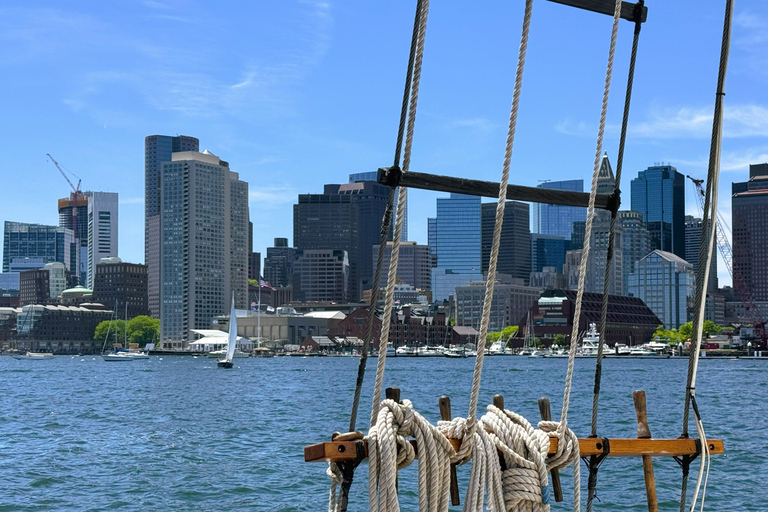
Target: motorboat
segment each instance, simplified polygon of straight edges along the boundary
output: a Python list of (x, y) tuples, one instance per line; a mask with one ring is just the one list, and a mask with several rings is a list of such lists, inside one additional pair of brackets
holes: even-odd
[(417, 347), (414, 351), (413, 355), (420, 357), (441, 357), (444, 353), (436, 347), (425, 346), (427, 347)]
[(621, 343), (616, 343), (614, 346), (614, 355), (621, 356), (623, 356), (630, 355), (632, 350), (630, 347), (625, 344)]
[(467, 358), (467, 351), (462, 347), (453, 347), (443, 352), (443, 356), (450, 358)]
[(416, 355), (415, 353), (415, 349), (411, 347), (404, 345), (405, 346), (398, 347), (396, 350), (396, 356), (407, 357), (411, 357)]
[(387, 346), (386, 351), (386, 356), (389, 357), (396, 357), (397, 355), (397, 350), (392, 346)]
[(31, 352), (29, 351), (24, 354), (11, 356), (15, 359), (22, 360), (30, 359), (35, 360), (42, 360), (51, 359), (55, 357), (54, 353), (41, 352)]
[(500, 340), (495, 342), (490, 346), (486, 352), (486, 355), (492, 356), (499, 355), (506, 355), (506, 343)]
[(583, 338), (578, 348), (577, 355), (581, 357), (597, 357), (600, 340), (595, 323), (590, 323), (588, 331)]

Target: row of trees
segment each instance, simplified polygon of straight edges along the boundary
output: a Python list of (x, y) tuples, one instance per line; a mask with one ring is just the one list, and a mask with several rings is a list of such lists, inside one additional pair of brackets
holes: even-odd
[(127, 336), (128, 343), (138, 343), (142, 349), (148, 343), (156, 342), (159, 338), (160, 320), (145, 315), (141, 315), (131, 319), (127, 323), (127, 333), (126, 330), (126, 322), (120, 319), (100, 322), (97, 326), (94, 333), (94, 339), (101, 340), (106, 340), (106, 344), (110, 347), (115, 343), (123, 343)]
[[(654, 333), (653, 339), (665, 340), (672, 345), (687, 342), (692, 336), (692, 322), (683, 323), (678, 329), (665, 329), (663, 325), (660, 325)], [(715, 334), (719, 334), (723, 331), (722, 327), (709, 320), (706, 320), (703, 325), (703, 333), (705, 337)]]

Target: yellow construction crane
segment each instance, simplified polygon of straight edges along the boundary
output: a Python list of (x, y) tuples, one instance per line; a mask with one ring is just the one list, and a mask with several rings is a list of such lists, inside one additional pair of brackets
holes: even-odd
[(72, 208), (72, 224), (76, 248), (77, 260), (74, 271), (75, 281), (79, 284), (79, 273), (80, 237), (78, 231), (78, 204), (84, 196), (80, 189), (81, 181), (78, 177), (77, 187), (75, 186), (56, 160), (47, 152), (48, 157), (56, 167), (68, 183), (72, 189), (72, 193), (70, 195), (70, 201)]

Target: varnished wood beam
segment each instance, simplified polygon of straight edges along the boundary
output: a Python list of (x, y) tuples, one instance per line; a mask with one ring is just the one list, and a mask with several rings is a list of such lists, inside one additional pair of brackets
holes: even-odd
[[(640, 457), (645, 455), (659, 457), (678, 457), (686, 455), (693, 455), (697, 454), (696, 440), (692, 439), (610, 439), (610, 452), (607, 457)], [(367, 457), (367, 446), (364, 442), (359, 444), (353, 441), (339, 442), (333, 441), (306, 446), (304, 450), (306, 462), (354, 460), (358, 455), (357, 450), (359, 446)], [(579, 440), (580, 453), (582, 457), (603, 454), (603, 443), (601, 438), (584, 438)], [(723, 440), (708, 439), (709, 450), (712, 455), (725, 453)], [(556, 453), (558, 442), (556, 438), (550, 438), (549, 455)], [(460, 446), (460, 441), (451, 439), (451, 443), (457, 451)]]

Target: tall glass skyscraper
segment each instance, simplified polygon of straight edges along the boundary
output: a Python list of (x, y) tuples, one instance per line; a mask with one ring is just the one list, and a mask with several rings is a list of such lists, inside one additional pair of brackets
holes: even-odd
[(12, 260), (16, 258), (39, 258), (42, 265), (53, 262), (59, 262), (64, 264), (67, 270), (71, 272), (77, 267), (78, 255), (78, 248), (75, 242), (73, 231), (64, 227), (5, 221), (4, 226), (3, 261), (3, 272), (10, 272)]
[(650, 167), (638, 173), (638, 177), (631, 181), (631, 209), (640, 213), (645, 221), (650, 239), (650, 250), (660, 250), (673, 253), (681, 258), (685, 258), (685, 197), (684, 176), (669, 164)]
[[(535, 203), (533, 207), (533, 225), (532, 232), (542, 234), (559, 236), (567, 239), (571, 238), (574, 222), (586, 220), (587, 208)], [(567, 180), (565, 181), (551, 181), (539, 184), (538, 188), (583, 192), (584, 180)]]
[(455, 295), (455, 287), (464, 285), (470, 282), (483, 280), (481, 261), (481, 197), (452, 193), (449, 198), (437, 198), (437, 213), (434, 223), (434, 239), (437, 264), (432, 273), (432, 282), (433, 300), (438, 301), (447, 299), (451, 295)]
[(199, 140), (193, 137), (185, 136), (174, 136), (153, 135), (145, 137), (145, 263), (148, 267), (148, 290), (149, 308), (153, 317), (159, 318), (160, 312), (160, 305), (161, 263), (160, 258), (161, 228), (160, 223), (161, 203), (160, 182), (162, 163), (172, 161), (172, 152), (191, 151), (199, 152)]

